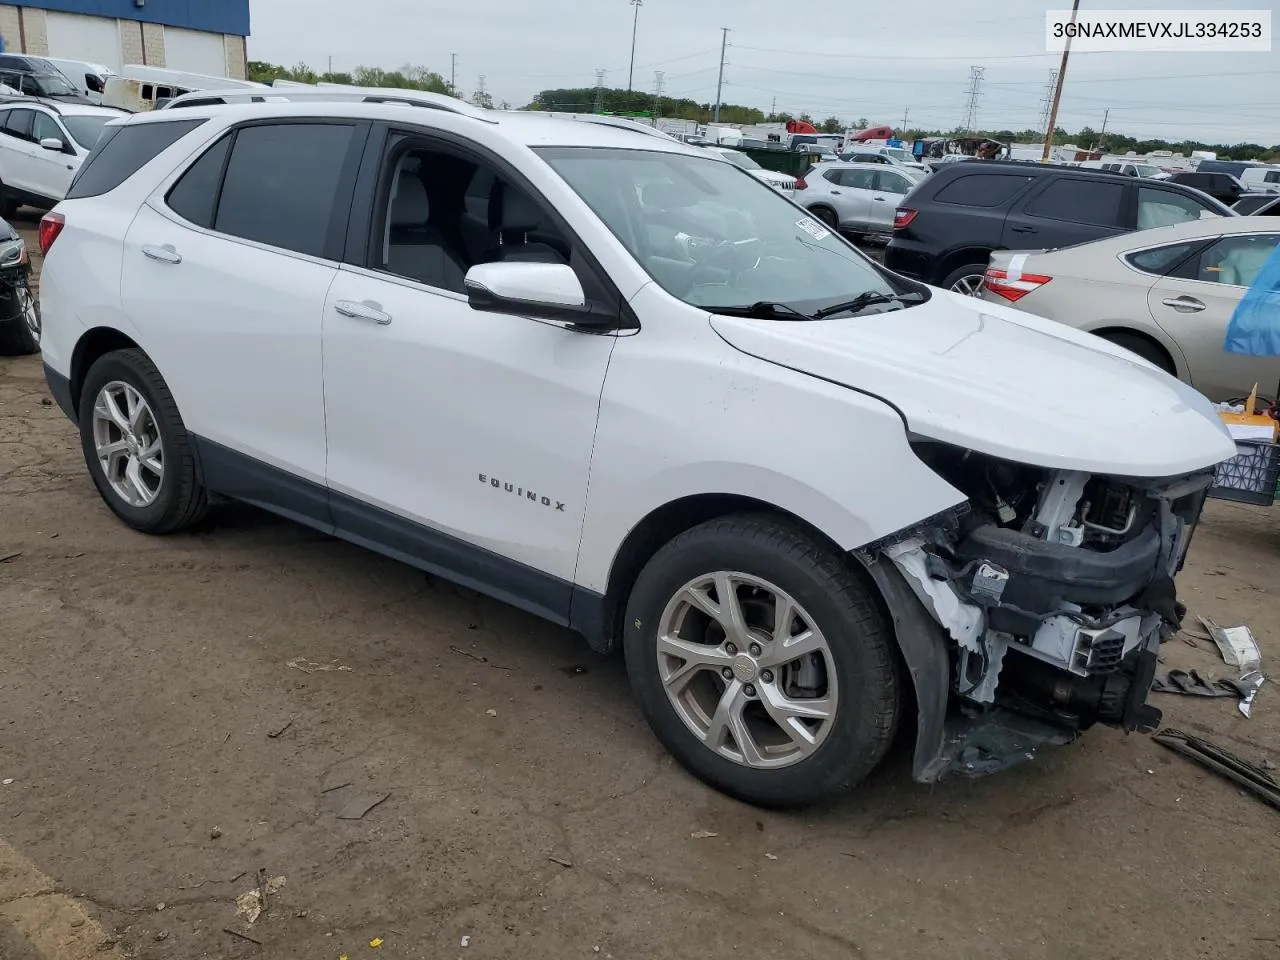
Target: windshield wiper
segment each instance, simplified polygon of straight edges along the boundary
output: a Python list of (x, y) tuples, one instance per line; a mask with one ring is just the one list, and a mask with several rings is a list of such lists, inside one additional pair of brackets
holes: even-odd
[(812, 319), (819, 320), (841, 313), (856, 313), (871, 306), (889, 303), (910, 303), (919, 302), (924, 299), (923, 294), (916, 292), (898, 295), (892, 294), (886, 294), (876, 291), (868, 291), (848, 301), (835, 304), (812, 313)]
[(804, 313), (784, 303), (769, 301), (758, 301), (750, 305), (708, 306), (702, 308), (711, 312), (725, 315), (769, 319), (781, 319), (809, 321), (818, 318)]

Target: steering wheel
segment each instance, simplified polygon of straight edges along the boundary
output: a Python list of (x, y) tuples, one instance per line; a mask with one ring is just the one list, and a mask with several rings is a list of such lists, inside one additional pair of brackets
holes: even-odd
[(718, 241), (706, 246), (698, 246), (698, 238), (684, 236), (683, 249), (695, 265), (690, 276), (694, 282), (700, 282), (699, 278), (707, 274), (723, 273), (727, 279), (733, 279), (759, 266), (762, 256), (760, 249), (761, 242), (757, 237), (733, 241)]

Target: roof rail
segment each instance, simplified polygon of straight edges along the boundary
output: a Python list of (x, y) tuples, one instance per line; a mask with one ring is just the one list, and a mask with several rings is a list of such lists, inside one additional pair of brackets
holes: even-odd
[(30, 104), (34, 103), (45, 107), (60, 115), (62, 112), (56, 101), (49, 98), (37, 97), (18, 93), (20, 94), (0, 94), (0, 103), (11, 104)]
[(411, 89), (364, 87), (329, 84), (308, 85), (289, 83), (262, 89), (229, 88), (193, 91), (174, 98), (159, 109), (171, 109), (194, 105), (208, 105), (212, 103), (236, 104), (254, 102), (347, 102), (396, 103), (435, 109), (493, 122), (492, 111), (469, 104), (460, 99), (441, 94)]
[(651, 125), (629, 118), (596, 114), (547, 111), (510, 111), (526, 115), (543, 116), (560, 119), (566, 119), (625, 129), (673, 142), (684, 143), (678, 138), (664, 132)]

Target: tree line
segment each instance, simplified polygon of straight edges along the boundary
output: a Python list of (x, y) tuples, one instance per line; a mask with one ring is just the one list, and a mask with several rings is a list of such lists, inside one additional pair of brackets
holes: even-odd
[[(578, 87), (543, 90), (521, 109), (632, 114), (681, 119), (707, 124), (715, 118), (714, 104), (685, 98), (658, 98), (653, 93), (615, 88)], [(290, 67), (253, 60), (248, 65), (248, 79), (268, 83), (278, 78), (306, 83), (329, 82), (365, 86), (422, 90), (462, 97), (480, 106), (512, 109), (510, 101), (497, 102), (484, 90), (466, 97), (441, 74), (422, 66), (407, 65), (392, 71), (374, 67), (359, 67), (349, 72), (318, 72), (303, 63)], [(1094, 149), (1120, 154), (1132, 151), (1139, 154), (1165, 150), (1189, 156), (1192, 151), (1208, 150), (1225, 159), (1280, 161), (1280, 144), (1268, 146), (1256, 143), (1214, 144), (1190, 140), (1144, 139), (1109, 131), (1104, 134), (1087, 126), (1074, 133), (1057, 127), (1051, 140), (1058, 146), (1073, 144), (1085, 150)], [(859, 129), (871, 126), (866, 117), (847, 122), (833, 115), (816, 121), (810, 114), (772, 113), (737, 104), (721, 104), (720, 119), (722, 123), (747, 125), (798, 120), (809, 122), (824, 133), (841, 133), (849, 126)], [(1000, 129), (972, 131), (966, 135), (986, 136), (1002, 142), (1041, 143), (1044, 131)], [(903, 140), (961, 135), (963, 131), (915, 128), (897, 131)]]

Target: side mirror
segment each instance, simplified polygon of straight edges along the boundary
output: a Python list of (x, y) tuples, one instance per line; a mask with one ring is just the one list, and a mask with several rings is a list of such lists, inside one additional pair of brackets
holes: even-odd
[(582, 326), (601, 327), (616, 326), (618, 318), (599, 311), (587, 302), (582, 285), (573, 269), (566, 264), (529, 262), (499, 262), (474, 265), (466, 273), (464, 284), (470, 306), (480, 311), (560, 321)]
[(43, 149), (61, 153), (65, 147), (64, 142), (58, 138), (44, 138), (38, 143)]

